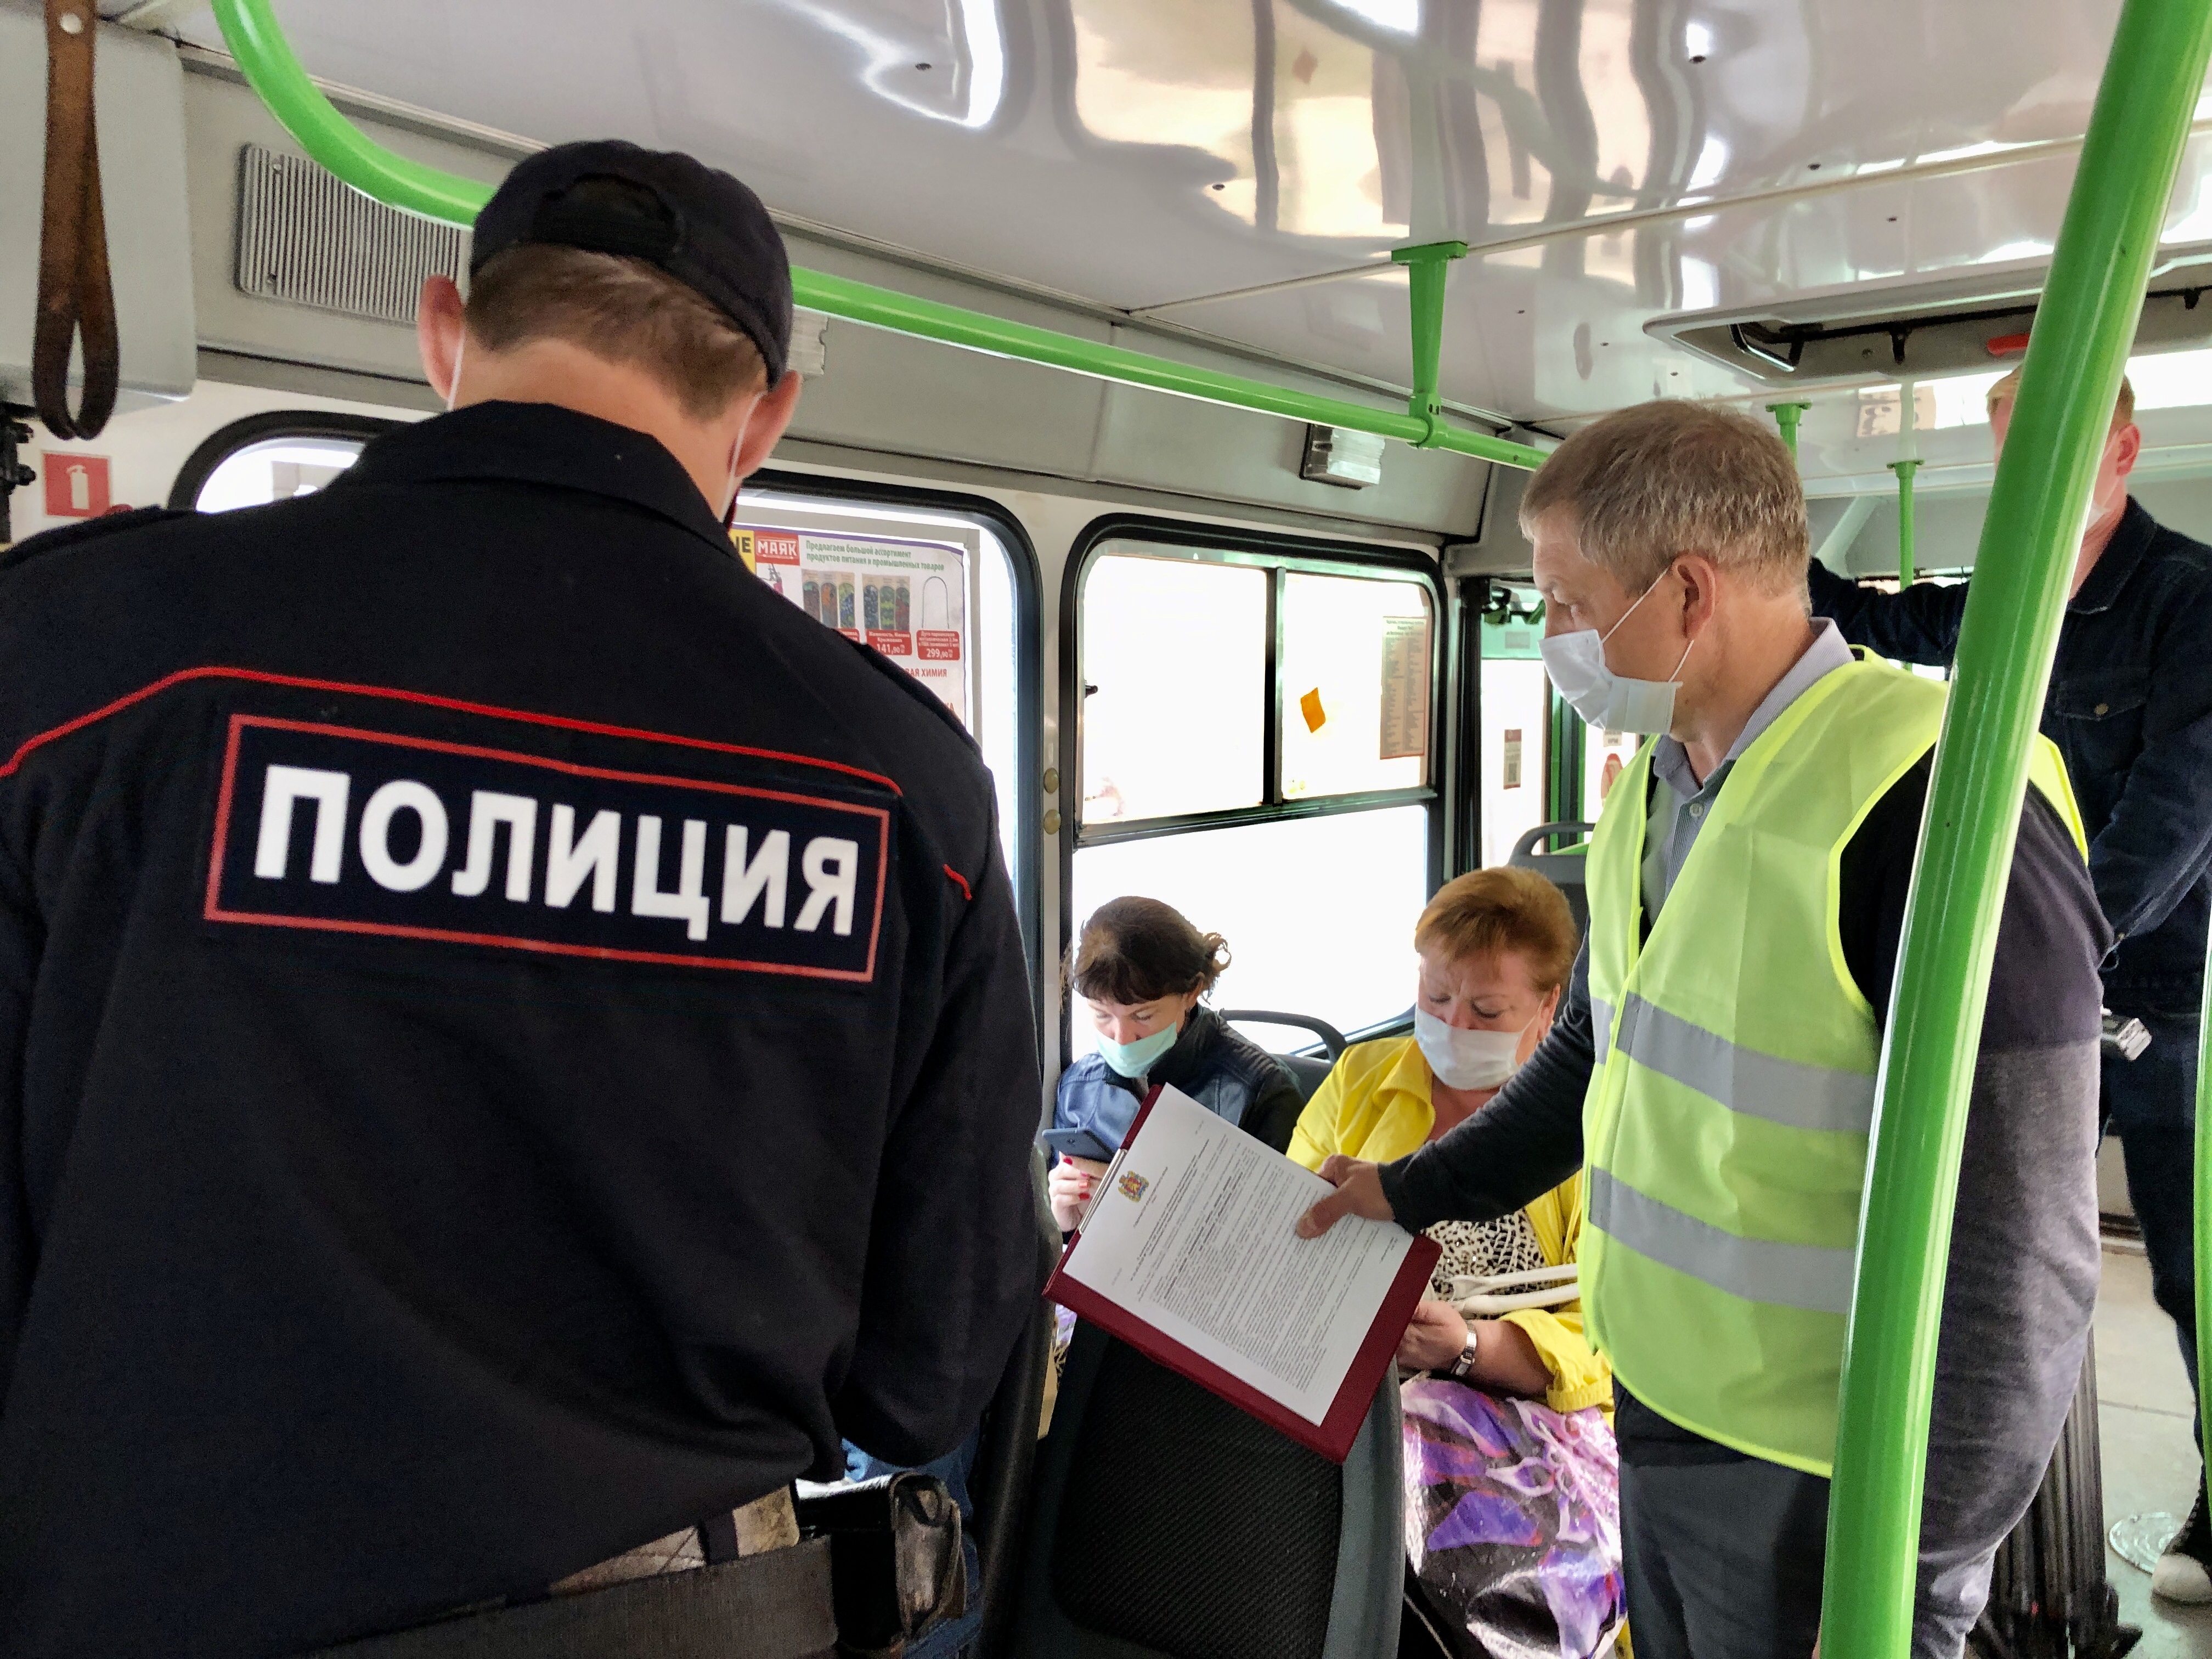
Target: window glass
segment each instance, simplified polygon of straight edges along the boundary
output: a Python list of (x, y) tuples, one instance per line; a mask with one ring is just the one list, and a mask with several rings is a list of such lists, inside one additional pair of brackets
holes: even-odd
[(280, 435), (250, 443), (225, 457), (204, 482), (193, 503), (198, 512), (216, 512), (260, 505), (313, 493), (339, 477), (357, 459), (365, 445), (362, 440)]
[(1584, 772), (1581, 810), (1581, 818), (1595, 823), (1607, 793), (1628, 762), (1632, 759), (1644, 738), (1639, 735), (1607, 731), (1593, 726), (1584, 726)]
[(1286, 799), (1421, 786), (1427, 781), (1433, 629), (1427, 589), (1422, 583), (1290, 573), (1284, 580), (1280, 669), (1283, 798)]
[[(1228, 941), (1234, 960), (1211, 999), (1218, 1008), (1259, 1008), (1315, 1015), (1349, 1032), (1367, 1029), (1405, 1014), (1413, 998), (1413, 929), (1427, 896), (1429, 808), (1417, 805), (1205, 830), (1083, 848), (1074, 854), (1073, 915), (1077, 926), (1103, 902), (1126, 894), (1155, 897), (1180, 909), (1201, 932), (1220, 932)], [(1093, 1034), (1078, 1006), (1069, 1019), (1074, 1054), (1093, 1050)]]
[(1261, 801), (1269, 571), (1254, 567), (1109, 551), (1092, 562), (1084, 579), (1081, 604), (1083, 823), (1092, 825), (1253, 805)]
[(1481, 863), (1486, 866), (1504, 865), (1520, 836), (1545, 821), (1549, 757), (1548, 684), (1540, 660), (1484, 660), (1480, 665), (1480, 808)]
[[(1019, 696), (1013, 552), (986, 520), (955, 514), (748, 488), (739, 498), (739, 532), (751, 531), (756, 569), (772, 587), (826, 624), (871, 642), (935, 690), (975, 735), (994, 779), (1002, 848), (1019, 894), (1027, 890), (1024, 850), (1018, 845), (1016, 802)], [(846, 621), (844, 589), (850, 586), (853, 620)], [(835, 612), (824, 593), (835, 589)]]

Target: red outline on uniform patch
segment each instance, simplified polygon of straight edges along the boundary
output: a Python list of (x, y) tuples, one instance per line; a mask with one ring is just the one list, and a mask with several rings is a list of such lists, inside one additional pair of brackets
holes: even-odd
[[(761, 787), (606, 769), (475, 745), (378, 732), (318, 722), (234, 714), (230, 720), (217, 805), (204, 918), (211, 921), (409, 938), (502, 947), (591, 958), (702, 967), (865, 982), (873, 981), (887, 878), (889, 810)], [(514, 936), (392, 924), (222, 909), (217, 902), (234, 796), (240, 732), (248, 726), (299, 732), (526, 765), (567, 775), (784, 801), (872, 817), (878, 821), (878, 866), (874, 912), (865, 969), (848, 970), (710, 957), (598, 947)]]
[(973, 898), (972, 888), (967, 879), (947, 863), (943, 866), (945, 872), (950, 879), (958, 885), (965, 898), (971, 902)]
[(203, 678), (228, 678), (258, 684), (403, 701), (430, 707), (564, 729), (757, 757), (824, 769), (884, 786), (902, 797), (899, 786), (890, 777), (842, 763), (782, 751), (513, 709), (431, 694), (222, 666), (205, 666), (176, 672), (90, 712), (26, 739), (0, 770), (0, 778), (13, 775), (29, 754), (40, 747), (109, 717), (179, 684)]

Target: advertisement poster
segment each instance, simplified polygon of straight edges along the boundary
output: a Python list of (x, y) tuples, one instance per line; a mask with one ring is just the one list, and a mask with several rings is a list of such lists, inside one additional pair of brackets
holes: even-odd
[(817, 621), (874, 648), (931, 689), (963, 722), (969, 722), (969, 631), (966, 551), (949, 543), (740, 525), (733, 532), (738, 546), (761, 580)]

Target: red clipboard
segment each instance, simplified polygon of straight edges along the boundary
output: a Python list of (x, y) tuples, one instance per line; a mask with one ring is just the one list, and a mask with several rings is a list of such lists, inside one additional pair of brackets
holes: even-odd
[[(1045, 1297), (1169, 1368), (1336, 1463), (1346, 1461), (1416, 1304), (1426, 1290), (1442, 1250), (1434, 1240), (1417, 1234), (1323, 1420), (1315, 1424), (1062, 1272), (1080, 1238), (1080, 1232), (1073, 1234), (1044, 1289)], [(1161, 1091), (1156, 1085), (1148, 1093), (1123, 1142), (1124, 1148), (1135, 1139)]]

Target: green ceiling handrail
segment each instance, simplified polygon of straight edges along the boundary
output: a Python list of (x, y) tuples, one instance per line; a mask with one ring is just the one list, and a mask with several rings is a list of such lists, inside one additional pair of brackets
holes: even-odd
[(1992, 959), (2027, 778), (2084, 515), (2185, 134), (2212, 51), (2212, 4), (2204, 0), (2124, 0), (2071, 189), (1984, 520), (1934, 769), (1887, 1028), (1840, 1402), (1820, 1640), (1824, 1659), (1902, 1659), (1909, 1652), (1934, 1367), (1963, 1135)]
[[(794, 268), (792, 274), (797, 304), (851, 321), (1149, 389), (1287, 418), (1355, 430), (1527, 470), (1541, 465), (1544, 452), (1482, 433), (1188, 364), (914, 296), (819, 271)], [(249, 83), (271, 113), (310, 156), (348, 185), (377, 201), (419, 216), (465, 227), (472, 224), (493, 186), (407, 160), (368, 137), (314, 85), (276, 22), (270, 0), (212, 0), (226, 42)]]

